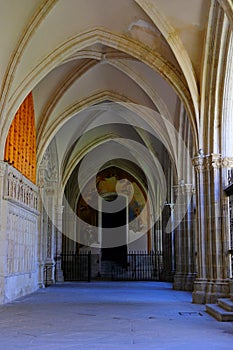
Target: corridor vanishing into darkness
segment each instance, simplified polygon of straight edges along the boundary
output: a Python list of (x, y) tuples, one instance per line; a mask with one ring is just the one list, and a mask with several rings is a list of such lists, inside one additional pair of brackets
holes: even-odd
[(159, 282), (94, 282), (92, 283), (66, 283), (54, 285), (0, 307), (0, 337), (1, 349), (10, 350), (20, 349), (29, 350), (66, 350), (89, 349), (93, 350), (130, 349), (154, 349), (225, 350), (232, 349), (233, 323), (218, 322), (205, 312), (205, 305), (198, 305), (191, 302), (191, 292), (172, 290), (172, 284)]

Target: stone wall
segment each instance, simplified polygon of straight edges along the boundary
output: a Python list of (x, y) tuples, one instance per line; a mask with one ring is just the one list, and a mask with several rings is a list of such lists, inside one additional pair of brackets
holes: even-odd
[(38, 245), (37, 241), (38, 233), (38, 217), (37, 204), (38, 196), (37, 187), (19, 172), (11, 166), (6, 163), (0, 162), (0, 209), (1, 214), (0, 239), (0, 304), (5, 303), (32, 292), (38, 288), (38, 268), (37, 263), (38, 259), (37, 255)]

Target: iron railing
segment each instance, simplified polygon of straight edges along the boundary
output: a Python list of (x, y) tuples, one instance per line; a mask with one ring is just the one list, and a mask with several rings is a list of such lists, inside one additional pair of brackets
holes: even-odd
[(127, 263), (122, 264), (122, 263), (115, 261), (101, 261), (101, 256), (95, 254), (91, 254), (91, 252), (85, 252), (79, 253), (70, 252), (62, 254), (62, 268), (65, 281), (89, 281), (97, 279), (117, 281), (156, 281), (160, 280), (160, 276), (163, 268), (163, 257), (161, 252), (131, 252), (127, 254)]
[(127, 266), (123, 266), (115, 264), (113, 264), (112, 269), (112, 280), (140, 281), (151, 281), (156, 280), (157, 282), (160, 278), (160, 276), (162, 269), (162, 254), (153, 252), (148, 253), (146, 252), (132, 252), (127, 254), (127, 259), (128, 263)]
[(45, 266), (43, 270), (44, 278), (44, 286), (47, 287), (52, 283), (49, 283), (51, 280), (50, 276), (53, 274), (51, 272), (54, 267), (52, 266)]
[(77, 253), (70, 252), (61, 255), (62, 261), (62, 268), (65, 282), (66, 281), (91, 281), (91, 252), (85, 252), (77, 254)]

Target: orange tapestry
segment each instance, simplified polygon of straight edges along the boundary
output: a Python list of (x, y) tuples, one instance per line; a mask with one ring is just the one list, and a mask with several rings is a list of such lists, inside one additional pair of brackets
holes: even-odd
[(5, 146), (5, 151), (4, 160), (13, 166), (34, 183), (36, 183), (36, 134), (35, 125), (34, 106), (32, 93), (30, 93), (25, 99), (19, 108), (10, 127), (8, 135)]

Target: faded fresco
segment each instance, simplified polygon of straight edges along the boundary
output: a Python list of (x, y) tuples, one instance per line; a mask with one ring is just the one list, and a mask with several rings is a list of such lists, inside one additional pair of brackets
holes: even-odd
[[(104, 198), (115, 194), (127, 196), (128, 205), (127, 209), (128, 223), (128, 236), (129, 242), (141, 237), (143, 234), (147, 234), (148, 222), (149, 215), (148, 208), (147, 199), (140, 184), (130, 175), (126, 172), (120, 169), (114, 167), (114, 168), (107, 169), (99, 173), (96, 178), (91, 180), (82, 191), (82, 196), (79, 201), (78, 206), (78, 216), (83, 220), (92, 226), (94, 225), (98, 226), (98, 211), (87, 203), (94, 203), (94, 205), (98, 207), (95, 197), (98, 197), (96, 190), (100, 196)], [(93, 240), (98, 242), (98, 236), (97, 231), (93, 230)]]

